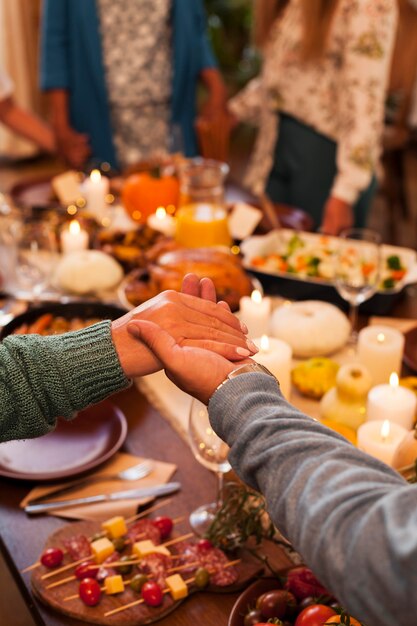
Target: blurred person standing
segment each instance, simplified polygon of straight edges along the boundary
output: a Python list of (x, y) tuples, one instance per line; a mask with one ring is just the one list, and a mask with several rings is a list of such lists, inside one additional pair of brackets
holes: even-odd
[(376, 173), (381, 150), (385, 98), (397, 21), (397, 0), (257, 0), (254, 4), (256, 41), (262, 50), (264, 59), (260, 76), (251, 81), (229, 104), (230, 112), (239, 119), (257, 123), (260, 127), (254, 152), (245, 183), (257, 194), (265, 191), (273, 201), (297, 206), (311, 214), (317, 227), (330, 234), (335, 234), (352, 225), (363, 226), (376, 188)]
[(72, 166), (81, 167), (91, 157), (120, 168), (169, 149), (172, 130), (180, 134), (185, 154), (192, 157), (197, 151), (194, 123), (196, 112), (197, 86), (200, 80), (208, 90), (203, 115), (212, 116), (225, 108), (226, 91), (207, 38), (205, 17), (202, 0), (141, 0), (133, 3), (129, 0), (45, 0), (43, 10), (41, 52), (41, 88), (49, 93), (53, 125), (59, 150)]

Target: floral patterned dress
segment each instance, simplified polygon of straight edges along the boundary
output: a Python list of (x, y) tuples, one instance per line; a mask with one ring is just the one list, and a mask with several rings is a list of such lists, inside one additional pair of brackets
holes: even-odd
[(267, 46), (261, 75), (253, 80), (228, 104), (236, 117), (261, 124), (251, 164), (246, 177), (246, 184), (256, 193), (262, 192), (273, 163), (273, 152), (279, 130), (276, 112), (280, 111), (292, 116), (337, 143), (337, 172), (331, 194), (353, 205), (362, 191), (368, 187), (379, 160), (384, 113), (384, 103), (397, 20), (396, 0), (340, 0), (334, 16), (326, 52), (320, 60), (301, 64), (298, 56), (302, 35), (302, 0), (290, 0), (282, 18), (275, 23)]
[(98, 9), (102, 39), (102, 48), (114, 140), (119, 162), (123, 167), (166, 150), (168, 146), (169, 134), (170, 103), (172, 87), (171, 36), (170, 20), (171, 0), (98, 0)]

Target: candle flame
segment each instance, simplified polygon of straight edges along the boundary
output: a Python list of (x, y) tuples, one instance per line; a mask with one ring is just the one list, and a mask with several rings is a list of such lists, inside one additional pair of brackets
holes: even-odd
[(390, 432), (390, 423), (388, 419), (384, 420), (382, 425), (381, 428), (381, 438), (383, 442), (385, 442), (389, 436)]
[(97, 183), (95, 182), (99, 182), (101, 179), (101, 174), (99, 170), (95, 169), (94, 168), (91, 172), (90, 177), (91, 181)]
[(262, 295), (260, 291), (256, 289), (252, 291), (251, 298), (253, 302), (257, 303), (261, 303), (262, 301)]
[(270, 348), (270, 344), (269, 339), (267, 335), (262, 335), (260, 343), (260, 348), (262, 352), (268, 352)]
[(158, 207), (156, 210), (156, 218), (159, 219), (164, 219), (166, 216), (166, 211), (164, 207)]
[(385, 339), (385, 337), (384, 333), (379, 333), (377, 336), (377, 342), (380, 343), (384, 343)]
[(79, 233), (81, 229), (80, 226), (79, 222), (76, 220), (71, 220), (70, 224), (69, 225), (69, 232), (74, 235)]
[(390, 374), (389, 383), (391, 387), (396, 388), (399, 386), (399, 380), (398, 375), (394, 372)]

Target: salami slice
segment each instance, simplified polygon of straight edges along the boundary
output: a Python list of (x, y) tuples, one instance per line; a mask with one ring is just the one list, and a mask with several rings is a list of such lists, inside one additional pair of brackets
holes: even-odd
[(225, 568), (229, 561), (227, 557), (223, 551), (213, 546), (208, 548), (202, 547), (197, 544), (183, 542), (177, 545), (177, 550), (181, 555), (181, 560), (182, 564), (193, 563), (198, 562), (200, 567), (206, 568), (210, 573), (210, 583), (216, 586), (227, 586), (236, 582), (238, 578), (238, 571), (233, 567), (229, 567)]
[(116, 569), (111, 567), (111, 563), (114, 562), (120, 561), (120, 557), (119, 553), (115, 552), (104, 560), (101, 566), (99, 570), (98, 570), (96, 578), (100, 582), (109, 576), (115, 575), (120, 572)]
[(75, 535), (67, 539), (63, 540), (63, 544), (71, 558), (75, 561), (82, 559), (87, 558), (91, 555), (91, 549), (90, 542), (87, 536), (79, 534), (81, 535)]
[(130, 540), (134, 543), (134, 542), (148, 539), (152, 541), (155, 545), (159, 545), (161, 542), (161, 535), (159, 530), (150, 520), (146, 519), (141, 519), (134, 523), (129, 529), (127, 535)]
[(151, 575), (156, 582), (163, 588), (165, 587), (165, 579), (168, 575), (167, 571), (172, 567), (172, 559), (168, 556), (158, 553), (154, 553), (144, 557), (141, 561), (138, 567), (141, 573)]

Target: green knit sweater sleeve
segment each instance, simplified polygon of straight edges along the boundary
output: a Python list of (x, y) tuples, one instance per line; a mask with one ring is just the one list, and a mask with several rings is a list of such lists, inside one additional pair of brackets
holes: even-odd
[(37, 437), (45, 434), (55, 427), (58, 416), (71, 420), (79, 410), (87, 406), (98, 402), (111, 394), (128, 386), (130, 382), (124, 374), (111, 338), (110, 321), (103, 321), (87, 328), (77, 331), (51, 337), (44, 337), (37, 335), (9, 336), (0, 343), (0, 441)]

